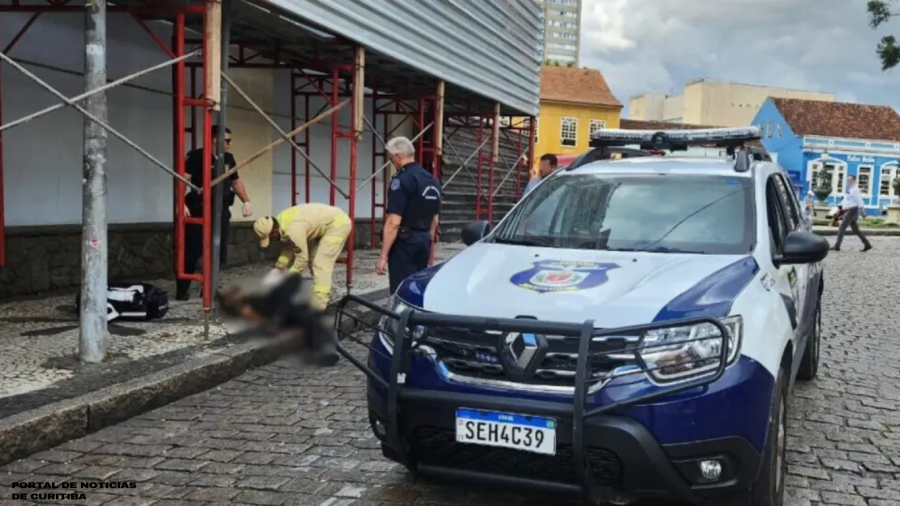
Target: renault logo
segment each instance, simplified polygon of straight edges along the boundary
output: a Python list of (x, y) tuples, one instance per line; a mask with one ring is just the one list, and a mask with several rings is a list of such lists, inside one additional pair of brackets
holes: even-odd
[(539, 348), (537, 336), (533, 334), (527, 333), (511, 332), (504, 338), (504, 351), (511, 360), (509, 365), (520, 371), (525, 371), (531, 363), (535, 356)]

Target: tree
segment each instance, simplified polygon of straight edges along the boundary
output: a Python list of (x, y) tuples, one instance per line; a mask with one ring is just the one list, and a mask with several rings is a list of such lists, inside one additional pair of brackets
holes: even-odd
[[(896, 0), (869, 0), (867, 4), (867, 9), (869, 16), (869, 24), (874, 29), (887, 22), (895, 16), (900, 15), (900, 11), (893, 9)], [(883, 36), (877, 47), (876, 51), (882, 63), (882, 70), (886, 71), (900, 64), (900, 46), (893, 35)]]
[(566, 65), (567, 68), (574, 68), (575, 66), (575, 62), (573, 61), (568, 61)]

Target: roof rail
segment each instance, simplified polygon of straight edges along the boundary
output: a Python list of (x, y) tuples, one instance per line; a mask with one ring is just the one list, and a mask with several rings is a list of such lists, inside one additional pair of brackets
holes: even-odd
[(658, 150), (683, 151), (692, 146), (709, 146), (729, 148), (740, 147), (751, 141), (756, 141), (761, 138), (760, 129), (754, 126), (738, 128), (693, 129), (688, 130), (680, 129), (653, 131), (655, 130), (646, 130), (601, 129), (590, 135), (590, 147), (605, 147), (639, 145), (641, 150)]

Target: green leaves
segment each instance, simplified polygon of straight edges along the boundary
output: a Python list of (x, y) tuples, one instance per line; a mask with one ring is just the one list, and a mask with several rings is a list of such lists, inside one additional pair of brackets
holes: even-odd
[(897, 39), (891, 35), (882, 38), (877, 47), (876, 51), (882, 62), (882, 70), (885, 71), (894, 67), (900, 62), (900, 46), (897, 45)]
[(889, 1), (884, 0), (869, 0), (866, 7), (870, 17), (870, 25), (873, 29), (888, 21), (895, 14), (890, 11)]
[[(900, 63), (900, 49), (894, 36), (890, 35), (882, 38), (877, 47), (876, 51), (882, 63), (882, 71), (886, 71), (896, 66)], [(869, 0), (867, 3), (867, 10), (869, 14), (869, 24), (874, 29), (887, 22), (898, 13), (891, 10), (891, 6), (894, 0)]]

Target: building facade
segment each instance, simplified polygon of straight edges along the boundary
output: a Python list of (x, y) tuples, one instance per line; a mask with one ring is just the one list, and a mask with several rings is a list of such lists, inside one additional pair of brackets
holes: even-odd
[(628, 118), (637, 120), (674, 122), (691, 124), (714, 125), (725, 127), (748, 126), (766, 99), (772, 97), (827, 101), (834, 102), (835, 94), (744, 84), (704, 78), (688, 82), (681, 95), (673, 96), (657, 93), (648, 93), (631, 97), (628, 106)]
[(582, 0), (541, 0), (544, 8), (544, 60), (557, 61), (562, 65), (571, 64), (578, 66), (580, 59), (581, 23)]
[[(350, 41), (365, 48), (365, 77), (371, 88), (357, 96), (365, 118), (381, 132), (412, 137), (419, 133), (412, 114), (374, 114), (374, 94), (379, 93), (381, 110), (392, 93), (435, 93), (441, 80), (447, 117), (455, 107), (491, 114), (499, 103), (502, 115), (529, 116), (538, 114), (543, 18), (541, 5), (523, 1), (511, 9), (498, 9), (487, 1), (461, 0), (451, 9), (436, 2), (388, 2), (375, 11), (365, 0), (272, 0), (232, 3), (232, 61), (227, 75), (253, 100), (254, 106), (233, 90), (228, 93), (227, 122), (233, 134), (232, 150), (238, 163), (280, 137), (278, 130), (254, 108), (258, 107), (286, 133), (327, 110), (336, 96), (339, 103), (349, 99), (346, 83), (353, 80), (354, 53)], [(5, 200), (3, 204), (7, 256), (0, 297), (68, 288), (80, 284), (84, 117), (67, 107), (3, 132), (0, 155)], [(380, 140), (364, 125), (354, 157), (345, 131), (355, 122), (350, 104), (295, 137), (311, 164), (285, 144), (260, 156), (239, 172), (252, 201), (253, 215), (245, 220), (238, 201), (232, 211), (229, 266), (256, 260), (261, 254), (250, 227), (253, 219), (281, 211), (294, 201), (333, 202), (356, 218), (357, 243), (368, 243), (370, 224), (382, 215), (373, 202), (383, 202), (389, 170), (372, 174), (385, 164)], [(110, 279), (150, 279), (173, 275), (173, 179), (145, 157), (110, 135), (107, 158)], [(0, 27), (9, 55), (67, 97), (84, 92), (84, 19), (69, 7), (26, 4), (16, 7), (0, 0)], [(175, 166), (181, 137), (188, 150), (203, 146), (201, 107), (185, 108), (184, 127), (196, 127), (193, 134), (177, 132), (173, 68), (163, 68), (106, 91), (109, 124), (165, 165)], [(111, 81), (165, 61), (172, 49), (158, 47), (175, 38), (175, 10), (204, 4), (197, 1), (146, 3), (147, 19), (138, 14), (143, 7), (108, 13), (106, 66)], [(1, 125), (58, 103), (58, 99), (6, 64), (0, 77)], [(189, 58), (183, 81), (186, 99), (202, 95), (202, 58)], [(203, 36), (202, 14), (183, 14), (188, 52)], [(339, 84), (332, 83), (332, 65), (341, 65)], [(436, 127), (421, 137), (430, 141)], [(395, 37), (397, 29), (405, 34), (402, 41)], [(336, 197), (330, 179), (340, 190)]]
[(599, 70), (545, 66), (541, 73), (541, 89), (540, 110), (537, 120), (535, 147), (535, 164), (539, 163), (539, 157), (546, 153), (561, 155), (583, 153), (589, 149), (589, 137), (592, 132), (604, 128), (619, 128), (619, 124), (622, 105), (613, 95)]
[(766, 100), (753, 121), (762, 131), (762, 143), (766, 148), (788, 172), (795, 187), (801, 196), (812, 190), (821, 170), (830, 169), (831, 194), (825, 201), (830, 205), (836, 205), (843, 196), (847, 176), (856, 176), (863, 199), (870, 214), (877, 214), (898, 197), (891, 182), (898, 177), (898, 164), (900, 160), (900, 116), (891, 107), (821, 101), (771, 98)]

